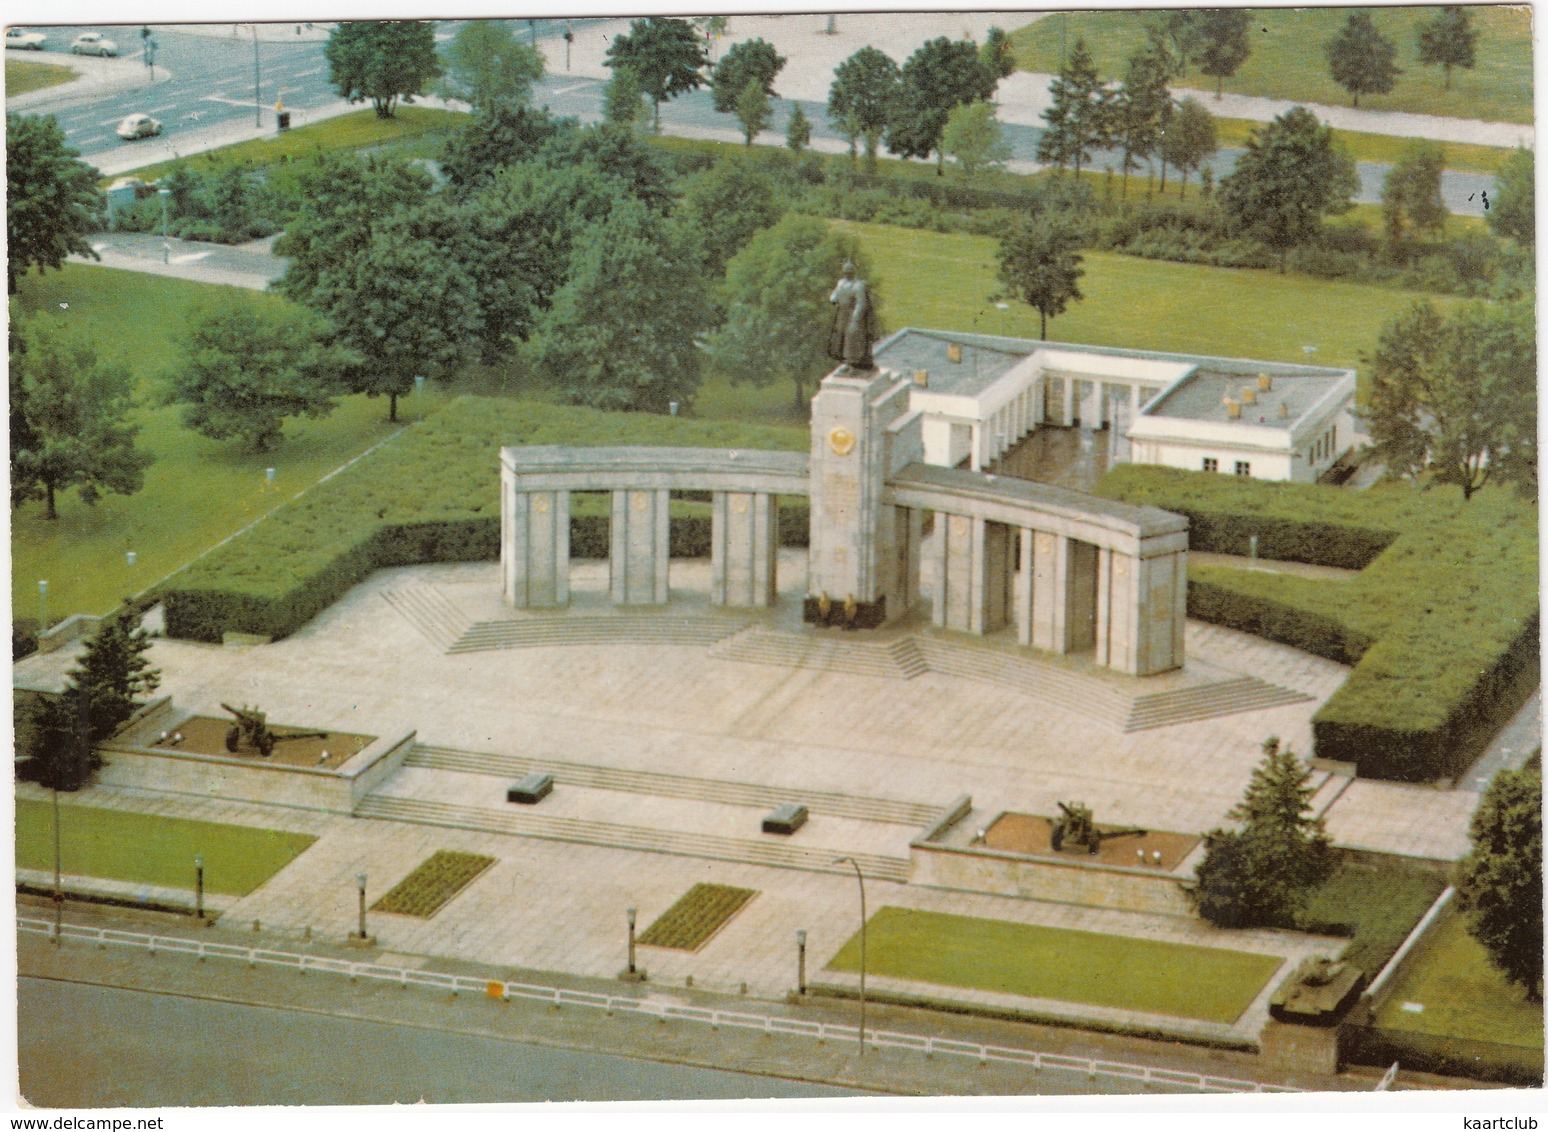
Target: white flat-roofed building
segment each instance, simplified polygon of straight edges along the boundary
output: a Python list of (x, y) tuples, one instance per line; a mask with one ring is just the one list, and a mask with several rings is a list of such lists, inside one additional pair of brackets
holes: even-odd
[(1311, 483), (1353, 445), (1356, 430), (1350, 413), (1356, 383), (1353, 370), (1045, 342), (996, 336), (903, 328), (879, 344), (873, 352), (878, 365), (913, 378), (909, 408), (919, 413), (925, 463), (983, 470), (1041, 424), (1113, 429), (1112, 459)]

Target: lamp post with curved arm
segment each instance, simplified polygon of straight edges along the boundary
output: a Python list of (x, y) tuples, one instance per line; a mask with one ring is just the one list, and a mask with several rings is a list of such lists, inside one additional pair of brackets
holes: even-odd
[(859, 887), (860, 907), (860, 985), (859, 996), (860, 1010), (859, 1033), (859, 1054), (863, 1057), (865, 1046), (866, 992), (866, 940), (867, 922), (865, 892), (862, 872), (858, 863), (851, 855), (835, 859), (834, 864), (850, 863), (854, 869)]

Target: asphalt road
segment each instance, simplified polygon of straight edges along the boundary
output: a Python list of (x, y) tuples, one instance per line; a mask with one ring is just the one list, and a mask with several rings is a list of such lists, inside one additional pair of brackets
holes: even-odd
[(816, 1098), (859, 1096), (862, 1092), (820, 1084), (537, 1045), (477, 1035), (100, 986), (21, 977), (18, 986), (20, 1092), (33, 1105), (64, 1108), (237, 1105), (384, 1105), (388, 1104)]

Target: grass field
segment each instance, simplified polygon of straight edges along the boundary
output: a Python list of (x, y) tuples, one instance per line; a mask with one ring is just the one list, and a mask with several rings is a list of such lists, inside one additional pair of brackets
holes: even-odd
[[(1394, 164), (1403, 160), (1414, 139), (1344, 130), (1332, 130), (1334, 139), (1343, 145), (1352, 160), (1363, 163)], [(1439, 143), (1445, 154), (1444, 167), (1449, 170), (1466, 172), (1495, 173), (1514, 150), (1509, 148), (1463, 143)], [(1252, 132), (1262, 128), (1266, 123), (1244, 119), (1216, 118), (1217, 142), (1222, 149), (1244, 147)]]
[(5, 63), (5, 94), (7, 98), (72, 81), (78, 77), (78, 72), (69, 67), (56, 64), (36, 62), (25, 62), (6, 58)]
[[(317, 840), (310, 835), (173, 818), (64, 803), (60, 805), (61, 866), (64, 873), (193, 891), (195, 884), (194, 856), (203, 855), (206, 891), (239, 897), (255, 890)], [(16, 863), (19, 868), (53, 871), (53, 820), (51, 803), (23, 799), (16, 802)]]
[[(1372, 1021), (1381, 1028), (1445, 1037), (1455, 1037), (1540, 1050), (1544, 1049), (1544, 1015), (1542, 1005), (1525, 1003), (1521, 989), (1511, 986), (1489, 962), (1483, 948), (1468, 934), (1462, 916), (1449, 908), (1397, 975), (1386, 999)], [(1422, 1004), (1423, 1011), (1404, 1010), (1404, 1003)]]
[[(942, 985), (1228, 1023), (1238, 1018), (1283, 962), (1279, 957), (885, 906), (873, 915), (867, 925), (867, 973)], [(828, 969), (852, 972), (859, 970), (859, 936), (857, 932), (828, 963)]]
[[(438, 151), (442, 135), (468, 119), (464, 113), (424, 107), (400, 106), (392, 119), (378, 119), (373, 110), (364, 109), (295, 128), (276, 137), (252, 140), (214, 149), (187, 160), (221, 166), (243, 162), (258, 167), (329, 152), (389, 147), (416, 156), (428, 156)], [(129, 171), (147, 181), (160, 177), (180, 162), (158, 162)]]
[[(37, 580), (49, 581), (48, 612), (51, 623), (73, 613), (105, 613), (127, 594), (140, 591), (394, 431), (386, 422), (386, 400), (348, 396), (328, 419), (288, 421), (281, 446), (267, 453), (249, 453), (237, 442), (213, 442), (182, 427), (179, 408), (154, 404), (175, 355), (175, 335), (192, 303), (219, 297), (226, 288), (98, 267), (67, 265), (62, 271), (24, 276), (11, 311), (86, 325), (101, 357), (128, 365), (138, 381), (141, 403), (134, 418), (143, 427), (136, 443), (156, 457), (141, 492), (130, 496), (106, 495), (94, 506), (83, 505), (74, 491), (60, 496), (59, 520), (46, 521), (41, 503), (29, 503), (12, 513), (12, 606), (15, 616), (38, 616)], [(419, 410), (410, 397), (399, 414), (411, 419)], [(265, 468), (276, 467), (274, 490), (266, 487)], [(139, 558), (132, 574), (124, 554), (133, 549)], [(437, 404), (441, 395), (430, 390), (424, 400)]]
[(1314, 894), (1305, 912), (1308, 923), (1347, 923), (1355, 926), (1355, 935), (1342, 956), (1362, 969), (1370, 979), (1385, 965), (1445, 887), (1445, 879), (1433, 871), (1409, 865), (1406, 858), (1391, 856), (1372, 861), (1344, 860), (1327, 883)]
[[(1107, 253), (1085, 252), (1081, 289), (1086, 298), (1049, 323), (1050, 340), (1292, 362), (1305, 362), (1304, 345), (1315, 345), (1312, 361), (1317, 365), (1360, 366), (1362, 356), (1373, 349), (1383, 324), (1421, 298), (1446, 312), (1456, 301), (1444, 297), (1273, 272), (1176, 264)], [(988, 237), (938, 233), (848, 222), (874, 265), (881, 315), (887, 331), (912, 326), (1037, 337), (1039, 314), (1022, 302), (1001, 313), (990, 298), (998, 293), (996, 241)]]
[[(1360, 108), (1520, 123), (1533, 122), (1531, 16), (1528, 6), (1475, 7), (1470, 8), (1474, 28), (1479, 31), (1474, 70), (1453, 70), (1452, 90), (1445, 90), (1441, 68), (1420, 66), (1417, 57), (1417, 27), (1433, 18), (1434, 9), (1415, 7), (1370, 9), (1377, 28), (1396, 43), (1400, 75), (1391, 94), (1363, 96)], [(1227, 92), (1333, 105), (1350, 105), (1349, 94), (1329, 76), (1324, 45), (1345, 22), (1351, 9), (1327, 8), (1253, 10), (1252, 54), (1224, 88)], [(1129, 56), (1145, 45), (1150, 13), (1136, 10), (1074, 12), (1047, 16), (1012, 33), (1012, 45), (1020, 70), (1057, 72), (1062, 48), (1084, 38), (1103, 77), (1121, 78)], [(1213, 90), (1215, 82), (1192, 67), (1174, 87)]]

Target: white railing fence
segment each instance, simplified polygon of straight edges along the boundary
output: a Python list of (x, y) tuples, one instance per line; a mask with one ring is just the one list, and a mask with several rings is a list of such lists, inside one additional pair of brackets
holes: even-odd
[[(494, 980), (174, 936), (160, 936), (116, 929), (63, 924), (60, 938), (91, 943), (143, 948), (152, 954), (163, 952), (246, 962), (249, 967), (263, 965), (342, 975), (353, 981), (364, 979), (437, 990), (455, 996), (463, 993), (503, 1000), (520, 999), (546, 1003), (554, 1007), (578, 1006), (602, 1009), (607, 1015), (626, 1014), (672, 1020), (811, 1038), (819, 1042), (858, 1042), (857, 1026), (676, 1004), (546, 985)], [(914, 1050), (930, 1058), (937, 1054), (973, 1058), (985, 1066), (991, 1062), (1021, 1065), (1035, 1071), (1054, 1070), (1211, 1092), (1302, 1092), (1291, 1087), (1190, 1072), (869, 1028), (865, 1040), (870, 1047)], [(49, 920), (17, 918), (18, 931), (53, 936), (54, 924)]]

